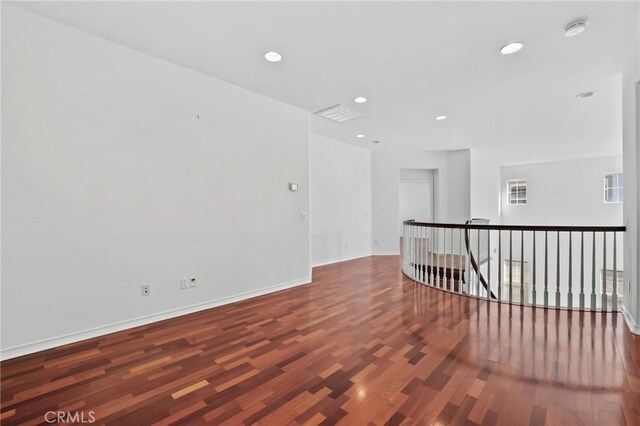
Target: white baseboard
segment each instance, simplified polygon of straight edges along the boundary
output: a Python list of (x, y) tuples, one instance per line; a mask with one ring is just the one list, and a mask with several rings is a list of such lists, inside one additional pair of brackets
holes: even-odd
[(399, 256), (400, 254), (400, 252), (377, 252), (372, 254), (372, 255), (377, 256)]
[(314, 263), (311, 267), (316, 267), (328, 265), (332, 264), (337, 263), (353, 260), (371, 256), (373, 254), (369, 253), (368, 254), (352, 256), (343, 258), (336, 259), (328, 261), (324, 261), (319, 263)]
[(212, 300), (196, 304), (131, 319), (72, 333), (6, 348), (0, 349), (0, 360), (5, 360), (65, 345), (148, 324), (232, 303), (282, 290), (310, 283), (312, 278), (307, 278), (252, 291), (246, 292), (235, 295)]
[(640, 335), (640, 324), (636, 323), (631, 315), (628, 311), (624, 305), (622, 308), (623, 319), (624, 318), (627, 325), (632, 333)]

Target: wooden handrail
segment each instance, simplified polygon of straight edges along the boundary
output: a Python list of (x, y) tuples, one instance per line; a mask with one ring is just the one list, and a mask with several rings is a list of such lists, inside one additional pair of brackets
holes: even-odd
[(470, 224), (437, 223), (425, 222), (418, 222), (410, 220), (402, 222), (407, 225), (424, 227), (443, 228), (493, 230), (534, 231), (565, 232), (626, 232), (626, 226), (564, 226), (542, 225), (492, 225)]

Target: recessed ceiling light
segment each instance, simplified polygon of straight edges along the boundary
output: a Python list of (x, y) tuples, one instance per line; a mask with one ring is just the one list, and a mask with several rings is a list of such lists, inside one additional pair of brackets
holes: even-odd
[(359, 97), (354, 98), (354, 102), (359, 103), (363, 103), (367, 102), (367, 98), (362, 96), (357, 96)]
[(436, 116), (435, 119), (436, 120), (440, 121), (448, 119), (446, 115), (438, 115), (440, 116)]
[(277, 62), (281, 61), (282, 57), (283, 56), (279, 53), (274, 51), (269, 51), (264, 54), (265, 59), (270, 62)]
[(356, 135), (356, 138), (363, 138), (366, 136), (363, 134), (360, 134)]
[(583, 21), (575, 21), (568, 25), (565, 29), (565, 36), (570, 37), (575, 36), (583, 32), (586, 28), (586, 23)]
[(583, 92), (577, 95), (575, 96), (580, 99), (587, 98), (594, 96), (596, 92), (592, 91), (586, 91), (588, 92)]
[(520, 42), (513, 42), (503, 46), (500, 50), (500, 53), (504, 55), (509, 55), (515, 53), (519, 51), (523, 48), (524, 44)]
[(374, 144), (378, 144), (381, 142), (379, 140), (375, 140), (371, 142)]

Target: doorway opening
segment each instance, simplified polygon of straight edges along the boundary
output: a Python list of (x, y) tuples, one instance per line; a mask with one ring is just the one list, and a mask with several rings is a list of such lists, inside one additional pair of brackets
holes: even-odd
[(418, 222), (432, 222), (435, 220), (434, 209), (434, 180), (437, 178), (436, 171), (431, 169), (400, 169), (399, 196), (399, 212), (400, 220), (398, 224), (398, 229), (400, 240), (402, 237), (403, 228), (402, 223), (406, 220), (414, 220)]

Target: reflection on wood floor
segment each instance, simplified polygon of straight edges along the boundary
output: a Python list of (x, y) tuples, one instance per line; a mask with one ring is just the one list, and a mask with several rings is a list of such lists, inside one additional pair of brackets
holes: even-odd
[(43, 424), (46, 411), (95, 412), (96, 424), (203, 424), (343, 424), (347, 425), (388, 424), (592, 424), (597, 425), (640, 424), (640, 337), (630, 334), (619, 314), (585, 313), (503, 305), (439, 291), (410, 281), (402, 276), (398, 256), (377, 256), (316, 268), (313, 284), (3, 362), (2, 367), (2, 424)]

